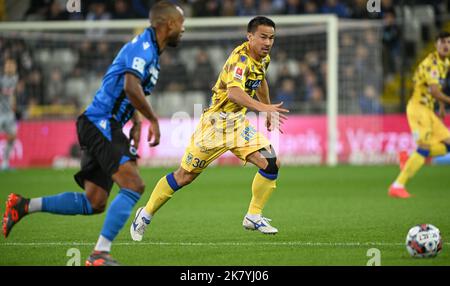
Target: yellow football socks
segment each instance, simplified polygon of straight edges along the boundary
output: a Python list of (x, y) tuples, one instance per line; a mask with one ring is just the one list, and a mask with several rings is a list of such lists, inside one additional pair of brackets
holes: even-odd
[(271, 180), (264, 177), (258, 172), (255, 176), (252, 185), (252, 197), (248, 211), (248, 214), (261, 214), (264, 207), (270, 196), (276, 187), (276, 180)]
[(171, 198), (174, 192), (174, 191), (170, 185), (169, 186), (168, 180), (165, 176), (160, 179), (156, 185), (145, 208), (145, 211), (149, 214), (153, 216), (158, 209)]
[(420, 168), (424, 165), (425, 161), (426, 160), (424, 156), (416, 152), (414, 152), (410, 157), (406, 163), (404, 168), (399, 175), (396, 180), (397, 183), (402, 185), (404, 186), (410, 178), (412, 178)]

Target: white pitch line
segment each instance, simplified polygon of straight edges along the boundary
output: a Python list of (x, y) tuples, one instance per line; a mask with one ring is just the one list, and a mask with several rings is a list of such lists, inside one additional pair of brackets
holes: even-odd
[[(286, 242), (119, 242), (113, 243), (113, 246), (156, 246), (230, 246), (293, 246), (316, 247), (356, 247), (379, 246), (401, 246), (405, 245), (404, 243), (382, 242), (314, 242), (292, 241)], [(26, 247), (39, 246), (92, 246), (96, 244), (92, 242), (7, 242), (5, 243), (0, 243), (0, 246), (22, 246)], [(450, 245), (450, 242), (445, 242), (444, 245)]]

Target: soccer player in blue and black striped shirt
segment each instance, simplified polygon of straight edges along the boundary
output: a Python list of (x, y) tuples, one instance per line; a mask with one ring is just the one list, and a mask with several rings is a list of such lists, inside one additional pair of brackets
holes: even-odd
[[(182, 9), (166, 0), (153, 5), (149, 15), (152, 26), (123, 46), (104, 76), (102, 84), (91, 103), (77, 121), (77, 130), (79, 142), (82, 148), (81, 170), (75, 175), (75, 181), (86, 191), (83, 193), (69, 192), (47, 197), (27, 199), (17, 194), (9, 194), (7, 205), (3, 220), (3, 232), (6, 238), (15, 224), (25, 215), (36, 212), (44, 212), (67, 215), (88, 215), (104, 212), (109, 194), (114, 182), (119, 186), (120, 191), (109, 207), (102, 230), (94, 250), (87, 260), (85, 265), (119, 265), (110, 255), (111, 244), (126, 222), (134, 206), (144, 191), (144, 184), (138, 172), (136, 163), (138, 142), (140, 137), (140, 120), (136, 108), (150, 123), (148, 140), (151, 147), (159, 144), (160, 134), (158, 120), (145, 96), (151, 93), (157, 82), (160, 68), (159, 57), (165, 46), (177, 46), (184, 29), (184, 17)], [(123, 125), (131, 119), (133, 123), (130, 135), (134, 142), (133, 146), (122, 131)]]

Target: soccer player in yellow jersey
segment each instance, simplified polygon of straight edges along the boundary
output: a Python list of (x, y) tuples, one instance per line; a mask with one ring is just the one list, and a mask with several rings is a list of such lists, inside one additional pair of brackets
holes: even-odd
[[(450, 97), (446, 95), (442, 92), (442, 85), (448, 71), (449, 65), (449, 61), (447, 57), (450, 53), (450, 33), (446, 32), (441, 32), (438, 36), (436, 42), (436, 50), (425, 58), (416, 69), (413, 80), (414, 84), (414, 88), (412, 96), (409, 101), (407, 107), (407, 116), (409, 125), (417, 145), (417, 149), (407, 160), (400, 158), (400, 165), (401, 171), (394, 183), (390, 186), (388, 194), (392, 197), (407, 198), (410, 196), (405, 187), (408, 180), (413, 177), (416, 173), (424, 164), (427, 157), (431, 157), (443, 155), (450, 152), (450, 132), (443, 122), (445, 115), (445, 103), (450, 103)], [(434, 113), (435, 101), (439, 101), (439, 117)]]
[[(247, 41), (234, 49), (226, 62), (212, 91), (213, 95), (210, 107), (204, 112), (181, 161), (181, 165), (176, 171), (161, 178), (155, 187), (146, 206), (138, 209), (130, 230), (133, 241), (141, 241), (145, 230), (151, 219), (162, 205), (168, 201), (177, 190), (190, 183), (213, 161), (225, 152), (230, 151), (243, 161), (250, 162), (259, 167), (252, 184), (252, 197), (248, 211), (243, 220), (243, 226), (248, 229), (257, 230), (266, 234), (274, 234), (279, 231), (269, 224), (269, 219), (262, 216), (262, 211), (271, 194), (275, 189), (277, 176), (280, 164), (270, 143), (263, 134), (259, 133), (248, 121), (245, 116), (247, 108), (261, 112), (267, 112), (266, 125), (269, 131), (279, 128), (286, 115), (287, 109), (282, 108), (283, 103), (275, 104), (270, 103), (268, 87), (265, 76), (270, 60), (269, 53), (274, 42), (275, 26), (273, 21), (265, 17), (257, 16), (250, 21), (247, 28)], [(280, 120), (274, 121), (274, 114), (279, 115)], [(259, 101), (254, 99), (255, 94)]]

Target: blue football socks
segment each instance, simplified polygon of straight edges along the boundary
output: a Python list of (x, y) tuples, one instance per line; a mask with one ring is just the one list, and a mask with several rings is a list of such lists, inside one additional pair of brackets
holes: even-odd
[(42, 212), (46, 212), (55, 214), (72, 215), (82, 214), (83, 215), (89, 215), (93, 213), (93, 210), (89, 201), (87, 198), (85, 193), (71, 192), (68, 192), (42, 198)]
[(103, 227), (101, 233), (101, 235), (109, 240), (109, 241), (113, 241), (114, 239), (125, 224), (129, 217), (133, 208), (139, 199), (141, 194), (127, 189), (121, 189), (119, 193), (112, 202), (107, 212)]

